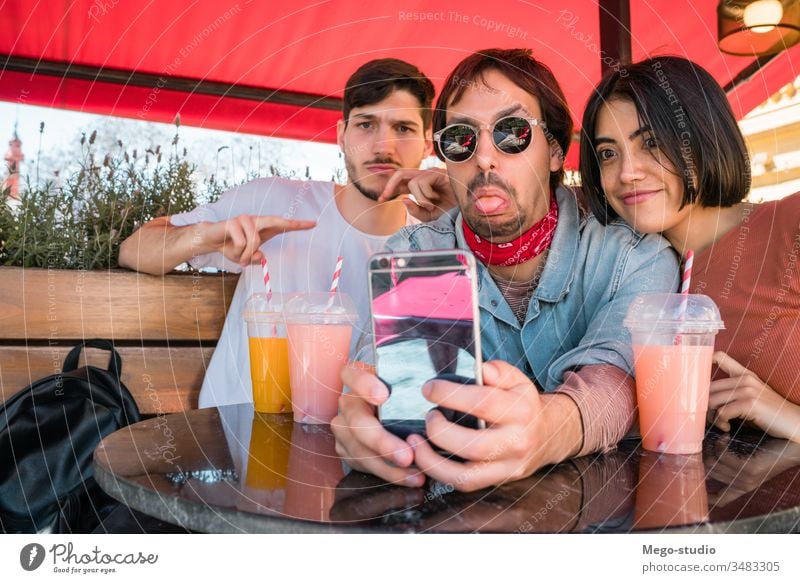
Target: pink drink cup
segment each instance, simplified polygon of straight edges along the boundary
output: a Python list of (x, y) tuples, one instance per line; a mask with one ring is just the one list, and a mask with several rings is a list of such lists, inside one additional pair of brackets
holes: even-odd
[(703, 295), (659, 294), (640, 294), (631, 305), (625, 323), (632, 335), (639, 421), (643, 449), (672, 454), (692, 454), (701, 452), (708, 406), (714, 338), (723, 325), (716, 307), (711, 299)]
[(338, 409), (338, 400), (342, 392), (341, 370), (347, 362), (352, 334), (352, 327), (358, 317), (354, 304), (346, 294), (335, 293), (333, 303), (329, 292), (299, 294), (287, 304), (286, 313), (289, 348), (289, 367), (294, 420), (299, 423), (328, 424), (336, 416)]
[(635, 370), (640, 427), (644, 449), (666, 453), (681, 454), (697, 453), (701, 451), (708, 405), (713, 345), (699, 346), (677, 344), (673, 346), (639, 345), (634, 344)]

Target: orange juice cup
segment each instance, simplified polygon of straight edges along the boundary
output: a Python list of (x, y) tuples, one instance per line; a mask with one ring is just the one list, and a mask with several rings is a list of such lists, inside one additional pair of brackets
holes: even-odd
[(248, 299), (243, 312), (243, 316), (247, 324), (251, 376), (253, 391), (254, 408), (258, 413), (286, 413), (291, 411), (291, 395), (288, 356), (288, 343), (283, 313), (283, 305), (292, 295), (275, 293), (268, 298), (266, 294), (255, 294)]
[(317, 293), (297, 294), (287, 303), (285, 311), (289, 344), (289, 368), (292, 391), (292, 407), (296, 423), (327, 424), (336, 416), (338, 409), (338, 400), (342, 392), (341, 370), (347, 362), (353, 326), (357, 319), (357, 312), (354, 304), (347, 294), (324, 292)]
[(708, 406), (714, 338), (717, 332), (724, 327), (717, 308), (713, 301), (706, 296), (697, 294), (654, 294), (640, 294), (630, 306), (625, 323), (632, 336), (639, 420), (643, 449), (672, 454), (691, 454), (701, 452)]

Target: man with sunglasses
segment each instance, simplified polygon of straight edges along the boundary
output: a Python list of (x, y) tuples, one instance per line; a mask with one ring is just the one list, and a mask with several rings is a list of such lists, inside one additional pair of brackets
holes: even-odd
[[(465, 492), (525, 477), (545, 465), (613, 447), (629, 430), (636, 415), (630, 339), (622, 324), (630, 302), (639, 292), (675, 291), (678, 279), (677, 258), (661, 238), (637, 234), (621, 221), (604, 226), (581, 212), (574, 193), (563, 186), (563, 157), (571, 139), (572, 121), (561, 90), (549, 69), (524, 50), (488, 50), (472, 55), (461, 62), (446, 81), (434, 115), (434, 145), (446, 168), (459, 207), (434, 222), (407, 227), (388, 241), (391, 249), (469, 248), (479, 260), (479, 296), (484, 386), (464, 386), (441, 380), (427, 382), (422, 392), (433, 405), (470, 413), (486, 421), (487, 429), (470, 429), (450, 422), (437, 410), (426, 417), (427, 441), (417, 434), (402, 440), (382, 428), (372, 409), (387, 399), (388, 391), (375, 375), (354, 366), (342, 372), (350, 392), (340, 399), (340, 414), (333, 422), (338, 452), (355, 468), (376, 474), (391, 482), (420, 487), (427, 476)], [(434, 446), (459, 456), (460, 462), (434, 451)]]

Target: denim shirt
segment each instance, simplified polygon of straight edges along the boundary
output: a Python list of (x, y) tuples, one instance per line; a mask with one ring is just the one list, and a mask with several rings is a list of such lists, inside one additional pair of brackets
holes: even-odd
[[(478, 262), (478, 279), (481, 337), (484, 361), (499, 359), (515, 365), (546, 391), (553, 391), (562, 383), (564, 372), (595, 364), (610, 364), (632, 374), (633, 358), (630, 336), (623, 324), (629, 304), (637, 294), (644, 292), (674, 292), (678, 289), (679, 269), (677, 255), (662, 237), (637, 233), (619, 218), (605, 227), (592, 216), (582, 215), (573, 192), (563, 186), (555, 191), (559, 209), (558, 222), (543, 272), (530, 301), (524, 323), (520, 324), (486, 268)], [(456, 208), (435, 221), (406, 227), (389, 239), (387, 246), (392, 251), (468, 248), (463, 236), (461, 213)]]

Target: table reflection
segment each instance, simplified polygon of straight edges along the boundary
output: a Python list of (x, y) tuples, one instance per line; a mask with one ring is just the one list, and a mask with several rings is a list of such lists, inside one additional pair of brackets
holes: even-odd
[[(586, 458), (551, 468), (526, 480), (470, 494), (459, 493), (446, 484), (430, 484), (424, 489), (414, 489), (386, 484), (378, 478), (357, 472), (347, 472), (336, 453), (333, 435), (328, 426), (311, 426), (293, 423), (290, 416), (253, 413), (248, 432), (225, 432), (234, 458), (239, 444), (249, 443), (241, 487), (242, 496), (237, 506), (241, 510), (313, 521), (374, 527), (384, 529), (447, 532), (476, 531), (507, 532), (571, 532), (593, 528), (629, 514), (632, 509), (633, 471), (625, 462), (625, 454), (619, 452), (597, 458)], [(223, 411), (222, 420), (231, 427), (248, 428), (239, 418), (240, 410), (233, 415)]]
[(331, 508), (334, 502), (337, 485), (345, 474), (342, 463), (335, 451), (335, 440), (329, 428), (295, 424), (292, 431), (292, 440), (289, 461), (289, 473), (286, 490), (285, 514), (292, 517), (318, 521), (328, 521)]
[[(174, 450), (167, 461), (146, 454), (153, 451), (154, 435), (163, 430), (164, 420), (147, 420), (108, 437), (96, 452), (96, 475), (103, 488), (113, 493), (124, 485), (136, 489), (135, 498), (126, 489), (127, 503), (167, 520), (181, 520), (188, 529), (212, 531), (248, 530), (281, 532), (303, 524), (345, 530), (404, 532), (620, 532), (661, 530), (675, 527), (706, 532), (712, 527), (721, 532), (750, 521), (744, 529), (764, 529), (776, 516), (781, 518), (781, 530), (796, 528), (800, 510), (800, 445), (744, 431), (731, 436), (709, 432), (701, 455), (668, 455), (642, 451), (637, 441), (623, 441), (615, 451), (581, 458), (546, 468), (527, 479), (471, 493), (459, 493), (449, 484), (430, 483), (420, 490), (390, 485), (373, 476), (349, 471), (336, 454), (334, 439), (329, 427), (294, 424), (290, 416), (255, 414), (250, 404), (191, 412), (166, 418), (174, 432)], [(175, 504), (188, 504), (184, 512), (174, 513)]]
[(364, 522), (379, 528), (401, 527), (408, 530), (439, 532), (474, 532), (553, 533), (616, 530), (616, 526), (627, 523), (632, 510), (634, 478), (632, 468), (625, 463), (626, 453), (616, 452), (600, 458), (588, 457), (548, 468), (527, 479), (472, 493), (460, 493), (445, 484), (429, 484), (427, 490), (388, 485), (376, 478), (355, 472), (348, 475), (341, 484), (336, 503), (331, 511), (332, 519), (339, 521)]
[(735, 520), (743, 516), (763, 516), (788, 508), (800, 506), (800, 444), (789, 441), (774, 439), (754, 431), (742, 428), (734, 433), (713, 436), (707, 445), (708, 454), (704, 459), (707, 478), (706, 484), (712, 509), (710, 519), (715, 520)]
[(707, 521), (708, 516), (708, 498), (705, 483), (705, 475), (702, 454), (682, 455), (660, 454), (648, 451), (643, 451), (640, 458), (635, 500), (635, 517), (634, 526), (638, 528), (650, 529), (691, 524)]
[(248, 511), (268, 511), (292, 518), (325, 522), (329, 520), (329, 513), (335, 497), (336, 486), (345, 474), (342, 462), (336, 454), (334, 437), (327, 426), (293, 423), (290, 415), (274, 415), (253, 413), (244, 481), (241, 486), (242, 496), (237, 508)]

